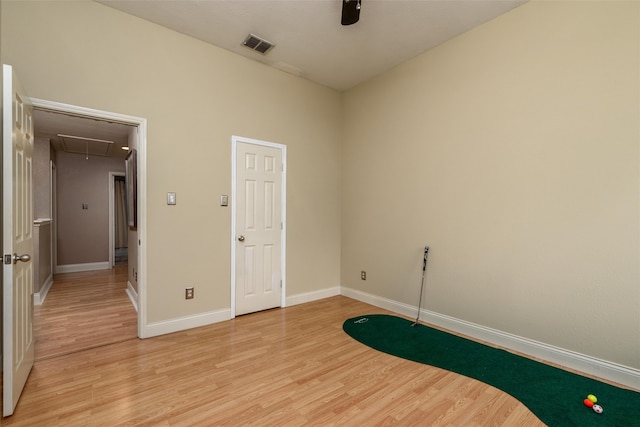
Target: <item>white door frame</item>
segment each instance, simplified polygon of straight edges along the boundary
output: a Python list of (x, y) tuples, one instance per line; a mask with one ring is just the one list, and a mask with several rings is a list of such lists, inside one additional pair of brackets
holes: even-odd
[(245, 143), (274, 148), (279, 149), (282, 154), (282, 175), (281, 202), (282, 222), (281, 245), (281, 275), (282, 279), (281, 298), (281, 308), (286, 307), (286, 231), (287, 227), (286, 214), (286, 172), (287, 168), (286, 149), (286, 145), (232, 135), (232, 150), (231, 209), (231, 285), (230, 318), (235, 318), (236, 314), (236, 275), (235, 271), (236, 259), (236, 189), (237, 170), (236, 163), (236, 152), (238, 143)]
[(110, 268), (115, 267), (115, 254), (114, 256), (115, 248), (115, 176), (125, 177), (125, 172), (115, 172), (111, 171), (108, 173), (109, 179), (109, 240), (109, 264)]
[(138, 338), (144, 338), (152, 335), (148, 332), (147, 309), (147, 205), (146, 199), (147, 195), (147, 119), (143, 118), (56, 102), (34, 98), (30, 98), (34, 109), (63, 113), (84, 117), (115, 122), (138, 127), (137, 138), (138, 176), (137, 188), (138, 218), (137, 230), (138, 236), (138, 262), (137, 266), (138, 276)]

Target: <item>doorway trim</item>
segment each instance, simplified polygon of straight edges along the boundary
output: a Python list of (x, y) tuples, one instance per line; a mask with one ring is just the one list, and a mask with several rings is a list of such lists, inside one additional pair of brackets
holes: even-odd
[(231, 233), (230, 237), (231, 249), (231, 280), (230, 291), (231, 295), (230, 308), (230, 318), (235, 318), (236, 314), (236, 243), (236, 192), (237, 169), (236, 165), (237, 157), (236, 152), (238, 143), (245, 143), (274, 148), (280, 150), (282, 154), (281, 211), (282, 226), (281, 239), (281, 274), (282, 282), (280, 308), (286, 307), (286, 234), (287, 227), (286, 214), (286, 174), (287, 168), (286, 145), (232, 135), (232, 163), (231, 167), (232, 171), (231, 184)]
[(144, 118), (67, 104), (35, 98), (30, 98), (33, 108), (48, 111), (125, 124), (137, 127), (138, 177), (137, 187), (138, 195), (138, 222), (137, 226), (138, 240), (138, 260), (137, 264), (138, 280), (138, 338), (144, 338), (148, 336), (147, 306), (147, 204), (147, 120)]

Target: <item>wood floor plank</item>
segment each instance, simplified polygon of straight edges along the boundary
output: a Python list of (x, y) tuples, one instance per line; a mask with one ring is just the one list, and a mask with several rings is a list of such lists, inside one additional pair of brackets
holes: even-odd
[[(346, 318), (385, 311), (345, 297), (333, 297), (307, 304), (255, 313), (212, 325), (144, 340), (133, 339), (41, 359), (36, 362), (14, 415), (3, 420), (3, 425), (20, 426), (226, 426), (254, 425), (265, 426), (378, 426), (391, 425), (414, 426), (444, 425), (457, 426), (484, 426), (543, 425), (527, 408), (510, 396), (488, 385), (444, 370), (395, 357), (369, 348), (355, 341), (342, 331), (342, 324)], [(69, 297), (79, 302), (84, 296)]]

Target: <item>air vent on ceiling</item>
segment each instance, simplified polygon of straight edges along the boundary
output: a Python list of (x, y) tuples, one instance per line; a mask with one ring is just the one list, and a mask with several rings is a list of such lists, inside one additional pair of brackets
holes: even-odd
[(244, 41), (243, 44), (245, 46), (260, 53), (265, 54), (272, 49), (275, 45), (259, 37), (252, 34), (249, 34)]

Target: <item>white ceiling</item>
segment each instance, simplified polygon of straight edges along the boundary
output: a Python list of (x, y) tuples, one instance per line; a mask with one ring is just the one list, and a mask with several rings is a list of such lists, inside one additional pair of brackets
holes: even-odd
[[(101, 3), (268, 65), (340, 91), (346, 90), (394, 67), (472, 28), (490, 20), (526, 2), (528, 0), (362, 0), (360, 22), (346, 27), (340, 24), (342, 0), (95, 0)], [(36, 135), (50, 139), (55, 150), (66, 150), (58, 133), (114, 141), (114, 146), (105, 154), (123, 157), (127, 154), (118, 147), (126, 144), (130, 126), (36, 110), (34, 117)], [(241, 44), (250, 32), (276, 45), (266, 56), (254, 51)], [(67, 139), (66, 151), (80, 151), (88, 146), (86, 142)], [(89, 143), (90, 154), (106, 149), (105, 143)]]
[[(422, 53), (468, 30), (492, 19), (526, 2), (528, 0), (362, 0), (359, 23), (349, 26), (340, 25), (342, 0), (96, 0), (101, 3), (255, 60), (297, 75), (337, 90), (346, 90)], [(266, 56), (241, 45), (249, 32), (276, 45)]]

